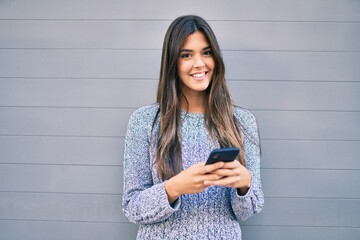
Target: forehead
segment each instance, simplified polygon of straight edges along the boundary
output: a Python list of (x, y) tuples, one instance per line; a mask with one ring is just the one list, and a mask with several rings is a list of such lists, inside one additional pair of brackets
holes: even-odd
[(210, 46), (209, 42), (206, 37), (205, 34), (199, 31), (196, 31), (188, 36), (185, 40), (183, 46), (184, 49), (195, 49), (199, 48), (202, 49), (206, 47)]

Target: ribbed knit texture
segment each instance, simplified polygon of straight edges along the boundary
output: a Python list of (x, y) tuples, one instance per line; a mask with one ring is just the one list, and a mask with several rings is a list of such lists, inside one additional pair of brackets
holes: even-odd
[[(157, 103), (139, 109), (134, 112), (129, 121), (125, 143), (124, 170), (123, 211), (127, 218), (132, 222), (140, 224), (137, 239), (197, 239), (224, 239), (228, 240), (241, 239), (241, 232), (239, 221), (245, 220), (261, 210), (263, 206), (264, 201), (260, 178), (260, 149), (253, 141), (259, 141), (256, 121), (254, 116), (248, 111), (240, 107), (235, 107), (235, 115), (238, 120), (245, 128), (243, 132), (245, 153), (247, 160), (247, 167), (252, 175), (251, 187), (245, 196), (238, 196), (236, 189), (224, 187), (210, 187), (198, 194), (183, 195), (171, 206), (168, 201), (163, 182), (159, 179), (154, 162), (153, 155), (150, 151), (150, 145), (154, 146), (151, 140), (151, 129), (158, 107)], [(182, 113), (182, 155), (184, 169), (201, 161), (205, 161), (211, 151), (219, 146), (212, 143), (205, 126), (203, 114), (187, 113)], [(155, 132), (158, 127), (158, 121), (155, 125)]]

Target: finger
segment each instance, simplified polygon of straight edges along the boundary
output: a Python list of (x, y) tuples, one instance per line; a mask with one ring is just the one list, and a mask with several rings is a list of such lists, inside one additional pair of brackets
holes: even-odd
[(223, 178), (223, 176), (216, 174), (206, 174), (204, 175), (203, 176), (203, 184), (205, 180), (206, 181), (212, 181), (221, 180), (219, 179)]
[(238, 177), (232, 176), (230, 177), (228, 177), (217, 180), (208, 180), (204, 181), (204, 185), (207, 186), (223, 186), (232, 187), (239, 181)]
[(215, 174), (209, 173), (211, 174), (199, 174), (195, 176), (193, 176), (191, 181), (192, 181), (193, 184), (199, 186), (203, 185), (204, 181), (207, 180), (213, 181), (218, 180), (222, 178), (223, 178), (223, 176)]
[(217, 169), (219, 169), (223, 167), (224, 166), (224, 162), (218, 162), (217, 163), (206, 165), (205, 164), (203, 168), (202, 169), (203, 173), (202, 171), (203, 174), (210, 173), (216, 170)]
[(241, 174), (241, 171), (239, 169), (235, 168), (236, 169), (232, 169), (220, 168), (222, 169), (218, 169), (210, 173), (218, 175), (225, 177), (226, 176), (236, 176)]
[(231, 168), (236, 168), (241, 166), (243, 167), (240, 163), (240, 162), (236, 160), (234, 161), (224, 163), (224, 166), (221, 168), (233, 169)]
[(194, 164), (188, 168), (193, 174), (198, 175), (202, 175), (207, 173), (204, 164), (205, 166), (205, 162), (201, 162)]

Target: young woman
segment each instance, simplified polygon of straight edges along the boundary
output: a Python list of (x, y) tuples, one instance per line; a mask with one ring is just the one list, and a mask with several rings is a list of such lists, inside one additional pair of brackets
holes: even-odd
[[(125, 142), (123, 210), (129, 221), (140, 224), (137, 239), (241, 239), (240, 220), (244, 220), (261, 211), (264, 201), (260, 178), (260, 142), (255, 117), (248, 111), (234, 105), (224, 78), (225, 69), (216, 38), (210, 27), (204, 19), (191, 15), (177, 18), (170, 26), (166, 34), (163, 45), (160, 78), (157, 95), (157, 103), (137, 109), (130, 118)], [(205, 165), (205, 161), (212, 149), (225, 147), (237, 147), (241, 150), (236, 161), (226, 163), (222, 162)]]

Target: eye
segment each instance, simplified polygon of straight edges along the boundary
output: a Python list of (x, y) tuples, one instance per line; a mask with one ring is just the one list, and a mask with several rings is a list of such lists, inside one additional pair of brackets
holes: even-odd
[(203, 53), (204, 56), (212, 56), (212, 51), (210, 50), (205, 50)]
[(191, 58), (191, 54), (187, 53), (184, 53), (179, 56), (183, 59), (187, 59)]

